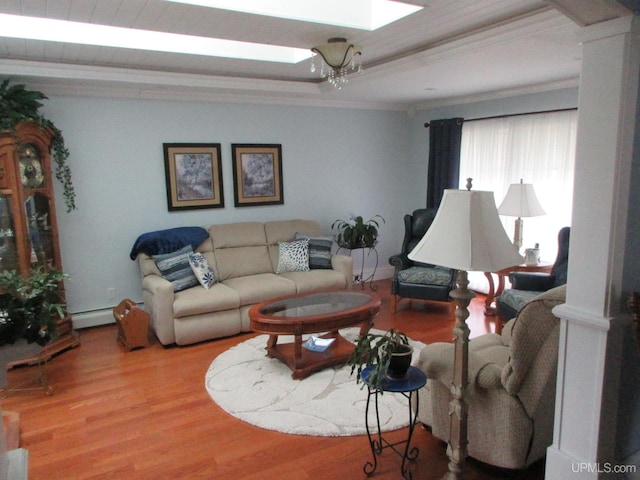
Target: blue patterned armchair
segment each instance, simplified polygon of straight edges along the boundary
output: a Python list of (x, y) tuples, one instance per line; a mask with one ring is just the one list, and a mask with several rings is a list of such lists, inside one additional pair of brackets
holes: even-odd
[(509, 277), (511, 284), (511, 289), (507, 289), (496, 299), (497, 315), (503, 323), (515, 317), (524, 304), (544, 291), (566, 284), (569, 254), (570, 227), (563, 227), (558, 233), (558, 252), (550, 274), (529, 272), (510, 272)]
[(411, 215), (407, 214), (404, 218), (405, 231), (401, 253), (389, 258), (389, 263), (394, 266), (394, 275), (391, 281), (391, 309), (395, 314), (397, 298), (404, 298), (450, 302), (449, 292), (455, 288), (455, 281), (456, 271), (449, 268), (415, 262), (409, 259), (408, 255), (422, 238), (431, 225), (437, 212), (436, 208), (416, 209)]

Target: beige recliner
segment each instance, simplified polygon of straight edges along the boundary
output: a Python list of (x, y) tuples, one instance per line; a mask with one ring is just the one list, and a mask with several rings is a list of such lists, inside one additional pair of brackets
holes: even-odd
[[(559, 320), (552, 312), (552, 308), (565, 302), (566, 285), (549, 290), (529, 301), (519, 312), (517, 317), (506, 324), (501, 335), (491, 333), (472, 339), (469, 345), (469, 385), (467, 389), (468, 417), (468, 456), (491, 465), (512, 469), (525, 468), (545, 455), (546, 449), (552, 442), (559, 335)], [(422, 350), (417, 367), (424, 370), (429, 380), (420, 395), (419, 420), (431, 427), (434, 436), (446, 442), (449, 438), (449, 403), (451, 399), (450, 389), (453, 373), (453, 345), (448, 343), (433, 343)]]

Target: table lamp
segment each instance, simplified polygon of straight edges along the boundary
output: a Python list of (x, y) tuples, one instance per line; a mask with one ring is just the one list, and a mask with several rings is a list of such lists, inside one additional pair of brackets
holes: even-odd
[(494, 198), (493, 192), (481, 191), (471, 191), (471, 179), (467, 179), (467, 190), (445, 190), (441, 203), (431, 226), (424, 236), (408, 256), (413, 261), (443, 266), (458, 270), (457, 275), (457, 288), (450, 293), (456, 304), (454, 334), (454, 376), (451, 388), (452, 400), (450, 404), (451, 420), (450, 437), (447, 450), (449, 458), (449, 471), (444, 478), (462, 479), (462, 472), (467, 453), (467, 407), (465, 397), (468, 380), (468, 352), (469, 330), (466, 321), (469, 316), (468, 305), (475, 296), (474, 292), (468, 289), (467, 271), (498, 271), (510, 266), (522, 263), (522, 258), (508, 237), (499, 218)]
[(537, 198), (532, 184), (524, 184), (522, 178), (519, 183), (511, 184), (504, 199), (498, 208), (498, 213), (502, 215), (518, 217), (515, 222), (514, 238), (513, 243), (518, 250), (521, 248), (523, 235), (523, 222), (522, 217), (532, 217), (546, 214)]

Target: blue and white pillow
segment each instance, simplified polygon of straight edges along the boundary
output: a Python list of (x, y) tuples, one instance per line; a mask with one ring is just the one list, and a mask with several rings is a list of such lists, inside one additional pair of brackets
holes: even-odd
[(215, 273), (208, 263), (205, 257), (200, 253), (191, 253), (188, 257), (190, 266), (194, 274), (199, 282), (204, 288), (209, 289), (215, 284), (216, 280)]
[(278, 267), (276, 273), (278, 274), (287, 272), (304, 271), (309, 271), (309, 240), (297, 240), (290, 242), (279, 242), (279, 258)]
[(172, 283), (174, 288), (174, 292), (178, 292), (194, 286), (198, 286), (198, 280), (195, 276), (189, 263), (189, 254), (193, 253), (192, 247), (188, 245), (179, 250), (169, 253), (152, 256), (163, 277)]
[(307, 239), (309, 242), (309, 269), (332, 269), (331, 261), (333, 241), (334, 243), (333, 237), (329, 236), (311, 236), (300, 233), (296, 233), (296, 240)]

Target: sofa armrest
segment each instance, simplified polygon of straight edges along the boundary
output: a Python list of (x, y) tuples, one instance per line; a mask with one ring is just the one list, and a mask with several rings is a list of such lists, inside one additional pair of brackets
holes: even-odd
[(550, 274), (535, 272), (511, 272), (509, 275), (509, 279), (511, 283), (511, 288), (519, 290), (534, 291), (538, 291), (542, 292), (548, 290), (554, 286), (555, 276)]
[(347, 285), (346, 288), (351, 291), (353, 284), (353, 260), (350, 256), (340, 255), (333, 255), (331, 258), (332, 269), (341, 272), (345, 276)]
[[(429, 345), (421, 352), (417, 367), (424, 371), (428, 379), (437, 380), (449, 388), (453, 380), (454, 368), (453, 357), (454, 345), (449, 343), (434, 343)], [(501, 377), (502, 368), (493, 362), (472, 351), (469, 351), (468, 380), (470, 388), (469, 393), (479, 388), (486, 389), (502, 388)]]
[(163, 345), (175, 343), (174, 312), (173, 308), (174, 292), (172, 283), (165, 279), (159, 275), (147, 275), (142, 280), (142, 286), (144, 303), (146, 311), (150, 314), (152, 326), (158, 338)]
[(408, 268), (412, 265), (411, 261), (408, 258), (406, 254), (400, 253), (389, 257), (389, 263), (396, 268), (395, 269), (396, 275), (398, 271), (404, 270)]

